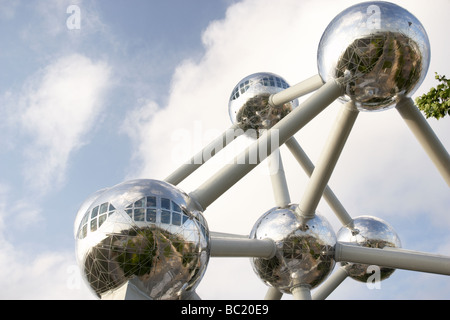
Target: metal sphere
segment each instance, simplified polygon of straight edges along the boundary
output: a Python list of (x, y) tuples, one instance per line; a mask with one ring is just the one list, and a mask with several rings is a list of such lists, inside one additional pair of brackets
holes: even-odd
[[(378, 248), (390, 247), (401, 248), (401, 242), (395, 230), (385, 221), (379, 218), (368, 216), (361, 216), (354, 219), (354, 229), (350, 229), (346, 227), (342, 227), (337, 234), (337, 240), (340, 242), (348, 242), (353, 243), (365, 247)], [(353, 263), (342, 262), (341, 265), (346, 266), (350, 277), (358, 281), (367, 282), (372, 273), (366, 271), (370, 265)], [(380, 280), (386, 279), (396, 270), (394, 269), (380, 266)]]
[(323, 33), (318, 49), (318, 71), (324, 82), (330, 79), (343, 79), (346, 94), (340, 99), (345, 102), (353, 100), (357, 108), (362, 111), (372, 111), (388, 109), (394, 107), (397, 99), (402, 96), (411, 97), (423, 81), (427, 73), (430, 61), (430, 44), (426, 31), (418, 19), (408, 11), (395, 4), (381, 1), (371, 1), (362, 3), (349, 7), (334, 18)]
[(334, 247), (336, 243), (336, 236), (331, 226), (324, 217), (317, 215), (311, 219), (305, 219), (296, 213), (296, 204), (286, 208), (277, 207), (270, 210), (257, 221), (250, 234), (250, 238), (255, 239), (271, 238), (275, 243), (277, 248), (275, 256), (269, 259), (259, 258), (252, 258), (252, 267), (261, 280), (268, 285), (276, 288), (284, 293), (290, 293), (293, 288), (300, 285), (308, 285), (313, 288), (320, 284), (330, 273), (335, 266), (334, 253)]
[(76, 249), (78, 262), (81, 268), (83, 276), (93, 291), (99, 296), (114, 292), (128, 281), (132, 281), (134, 285), (150, 299), (180, 299), (181, 295), (193, 291), (203, 276), (209, 260), (210, 240), (208, 226), (200, 211), (188, 210), (189, 196), (177, 188), (162, 181), (141, 179), (125, 182), (95, 194), (90, 199), (90, 204), (84, 203), (77, 215)]
[(283, 104), (285, 105), (274, 107), (269, 104), (269, 99), (270, 95), (280, 92), (289, 87), (288, 83), (281, 77), (271, 73), (255, 73), (244, 78), (236, 85), (231, 94), (228, 105), (230, 118), (233, 124), (238, 124), (240, 129), (244, 130), (249, 137), (258, 138), (262, 130), (269, 129), (284, 117), (298, 105), (298, 101), (296, 100)]

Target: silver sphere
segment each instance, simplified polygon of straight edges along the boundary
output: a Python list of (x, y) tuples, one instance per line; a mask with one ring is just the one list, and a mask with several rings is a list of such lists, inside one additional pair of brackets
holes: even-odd
[(269, 99), (270, 95), (280, 92), (289, 87), (288, 83), (281, 77), (271, 73), (255, 73), (244, 78), (236, 85), (231, 94), (228, 105), (230, 118), (233, 124), (238, 124), (240, 129), (244, 130), (249, 137), (258, 138), (262, 130), (269, 129), (284, 117), (298, 105), (298, 101), (296, 100), (286, 103), (281, 106), (274, 107), (269, 104)]
[[(401, 248), (401, 242), (395, 230), (385, 221), (379, 218), (368, 216), (361, 216), (354, 219), (354, 229), (350, 230), (349, 228), (343, 227), (337, 232), (337, 240), (340, 242), (347, 242), (354, 243), (360, 246), (366, 247), (377, 248), (392, 247), (397, 248)], [(350, 277), (358, 281), (367, 282), (372, 273), (366, 271), (370, 265), (353, 263), (342, 262), (341, 265), (346, 266)], [(380, 266), (380, 280), (384, 280), (391, 276), (395, 269)]]
[(203, 276), (209, 260), (210, 240), (208, 226), (200, 211), (188, 210), (189, 196), (177, 188), (162, 181), (141, 179), (125, 182), (97, 193), (82, 205), (77, 215), (76, 247), (77, 257), (83, 276), (91, 288), (99, 297), (115, 291), (128, 281), (132, 281), (137, 288), (151, 299), (180, 299), (182, 295), (192, 292)]
[(423, 81), (427, 73), (430, 61), (430, 44), (426, 31), (418, 19), (409, 12), (395, 4), (381, 1), (374, 1), (362, 3), (349, 7), (334, 18), (323, 33), (318, 49), (318, 71), (324, 82), (330, 79), (343, 79), (346, 94), (340, 99), (345, 102), (353, 100), (357, 108), (362, 111), (371, 111), (384, 110), (394, 107), (398, 98), (402, 96), (411, 97)]
[(251, 262), (254, 270), (261, 280), (268, 285), (276, 288), (284, 293), (290, 293), (293, 288), (300, 285), (308, 285), (313, 288), (320, 284), (330, 273), (335, 266), (334, 253), (334, 247), (336, 243), (336, 236), (331, 226), (324, 217), (317, 215), (311, 219), (305, 219), (295, 212), (297, 205), (292, 205), (286, 208), (273, 208), (263, 215), (256, 223), (251, 231), (250, 238), (255, 239), (271, 238), (276, 244), (277, 250), (275, 256), (270, 259), (258, 258), (252, 258)]

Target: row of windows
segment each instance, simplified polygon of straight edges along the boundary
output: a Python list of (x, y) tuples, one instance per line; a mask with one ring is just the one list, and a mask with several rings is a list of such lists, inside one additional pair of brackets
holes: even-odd
[[(139, 222), (143, 222), (158, 223), (179, 226), (183, 225), (190, 218), (183, 213), (179, 205), (169, 199), (152, 196), (147, 196), (136, 201), (125, 208), (125, 212), (129, 215), (132, 220)], [(80, 224), (80, 227), (78, 233), (78, 238), (82, 239), (87, 236), (88, 230), (92, 232), (96, 231), (116, 209), (111, 203), (104, 203), (95, 207), (90, 211), (86, 212)], [(203, 233), (205, 233), (206, 222), (201, 219), (197, 219), (200, 224)]]
[(88, 229), (88, 224), (91, 232), (96, 231), (106, 220), (108, 216), (115, 212), (115, 208), (112, 204), (104, 203), (95, 207), (90, 211), (85, 214), (80, 224), (80, 228), (77, 236), (81, 239), (86, 237)]
[[(284, 80), (278, 77), (270, 76), (265, 76), (257, 81), (255, 84), (259, 82), (260, 83), (264, 86), (269, 86), (276, 87), (284, 89), (287, 89), (289, 86)], [(251, 80), (245, 80), (247, 81), (241, 83), (233, 90), (232, 95), (232, 100), (238, 99), (240, 95), (245, 93), (250, 87), (254, 82)]]
[(163, 198), (158, 198), (153, 196), (149, 196), (139, 200), (128, 206), (125, 210), (128, 215), (135, 221), (144, 221), (156, 223), (170, 224), (180, 226), (186, 222), (190, 218), (183, 214), (181, 208), (174, 202), (169, 199)]
[(131, 209), (127, 211), (128, 215), (135, 221), (140, 222), (146, 221), (147, 222), (157, 223), (170, 224), (180, 226), (186, 222), (189, 218), (189, 217), (181, 213), (166, 211), (168, 210), (146, 209)]
[(165, 198), (161, 198), (154, 196), (148, 196), (142, 198), (138, 200), (126, 207), (126, 209), (137, 208), (159, 208), (167, 210), (172, 210), (177, 212), (181, 212), (181, 208), (174, 202), (169, 199)]

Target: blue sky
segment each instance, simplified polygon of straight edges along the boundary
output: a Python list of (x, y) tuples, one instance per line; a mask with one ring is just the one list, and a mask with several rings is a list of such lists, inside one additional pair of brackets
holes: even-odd
[[(278, 73), (292, 85), (316, 74), (316, 50), (322, 32), (334, 16), (357, 1), (305, 1), (283, 0), (275, 3), (267, 0), (219, 1), (196, 0), (182, 1), (74, 1), (0, 1), (0, 32), (3, 48), (0, 52), (0, 128), (3, 133), (0, 137), (0, 237), (1, 299), (93, 299), (92, 295), (76, 274), (73, 231), (76, 212), (84, 199), (97, 190), (133, 178), (162, 179), (211, 139), (230, 126), (227, 107), (229, 95), (235, 84), (246, 75), (261, 71)], [(389, 222), (397, 231), (405, 248), (450, 255), (450, 228), (448, 187), (395, 110), (376, 113), (363, 113), (359, 117), (330, 182), (333, 189), (352, 216), (367, 214), (378, 216)], [(262, 164), (204, 212), (212, 231), (248, 234), (256, 220), (274, 205), (266, 166)], [(364, 286), (349, 279), (329, 298), (404, 299), (450, 298), (450, 283), (446, 277), (397, 270), (391, 278), (383, 282), (381, 290), (369, 290)], [(248, 259), (212, 259), (197, 293), (205, 299), (261, 299), (266, 288), (253, 273)], [(435, 3), (441, 10), (432, 10), (422, 1), (393, 1), (415, 14), (426, 28), (432, 47), (432, 60), (427, 78), (415, 96), (435, 85), (434, 71), (449, 75), (447, 35), (443, 23), (450, 8), (450, 1), (440, 0)], [(317, 159), (338, 110), (338, 101), (295, 135), (313, 160)], [(293, 200), (300, 197), (308, 179), (286, 150), (282, 150)], [(191, 191), (222, 165), (218, 159), (208, 164), (180, 185), (187, 192)], [(449, 118), (428, 121), (445, 146), (450, 151)], [(80, 28), (72, 30), (67, 27), (67, 8), (73, 3), (80, 8)], [(337, 231), (341, 227), (324, 201), (317, 208), (328, 218)], [(234, 148), (238, 149), (247, 141), (236, 141)]]

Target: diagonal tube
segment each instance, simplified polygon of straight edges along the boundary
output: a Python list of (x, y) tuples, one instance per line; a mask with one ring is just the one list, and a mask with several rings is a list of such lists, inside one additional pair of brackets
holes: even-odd
[[(236, 124), (234, 124), (220, 136), (215, 139), (176, 170), (167, 177), (165, 181), (174, 185), (177, 185), (198, 169), (200, 167), (208, 160), (239, 136), (245, 132)], [(318, 89), (323, 85), (323, 81), (319, 75), (315, 75), (299, 83), (276, 94), (270, 96), (269, 101), (273, 106), (278, 106), (297, 98), (310, 93)]]
[(324, 300), (343, 282), (349, 275), (346, 266), (342, 266), (337, 269), (325, 282), (318, 287), (312, 296), (313, 301), (314, 300)]
[(305, 95), (317, 90), (324, 84), (322, 79), (319, 75), (315, 75), (303, 81), (280, 92), (269, 97), (269, 103), (273, 106), (280, 106), (288, 102)]
[(273, 287), (269, 287), (264, 298), (264, 300), (279, 300), (282, 298), (283, 294), (283, 293), (278, 290), (277, 288)]
[(406, 123), (426, 152), (446, 182), (449, 187), (450, 185), (450, 155), (440, 141), (424, 117), (415, 105), (411, 98), (402, 98), (397, 104), (396, 108)]
[(222, 134), (212, 141), (200, 151), (196, 154), (189, 160), (182, 165), (176, 170), (167, 177), (164, 181), (172, 184), (173, 185), (177, 185), (180, 183), (204, 164), (208, 160), (213, 157), (221, 150), (245, 132), (241, 129), (239, 129), (238, 125), (234, 124), (229, 129), (225, 130)]
[(316, 166), (312, 174), (309, 182), (302, 198), (297, 208), (297, 212), (307, 218), (311, 218), (314, 217), (316, 209), (330, 178), (348, 137), (359, 113), (352, 103), (354, 102), (349, 102), (344, 104), (332, 130)]
[(254, 168), (270, 154), (321, 112), (336, 99), (342, 94), (342, 86), (338, 82), (333, 80), (324, 85), (298, 107), (291, 112), (271, 129), (267, 131), (257, 140), (239, 155), (235, 159), (235, 163), (226, 166), (219, 171), (190, 194), (191, 198), (196, 202), (193, 206), (198, 207), (204, 210), (219, 197)]

